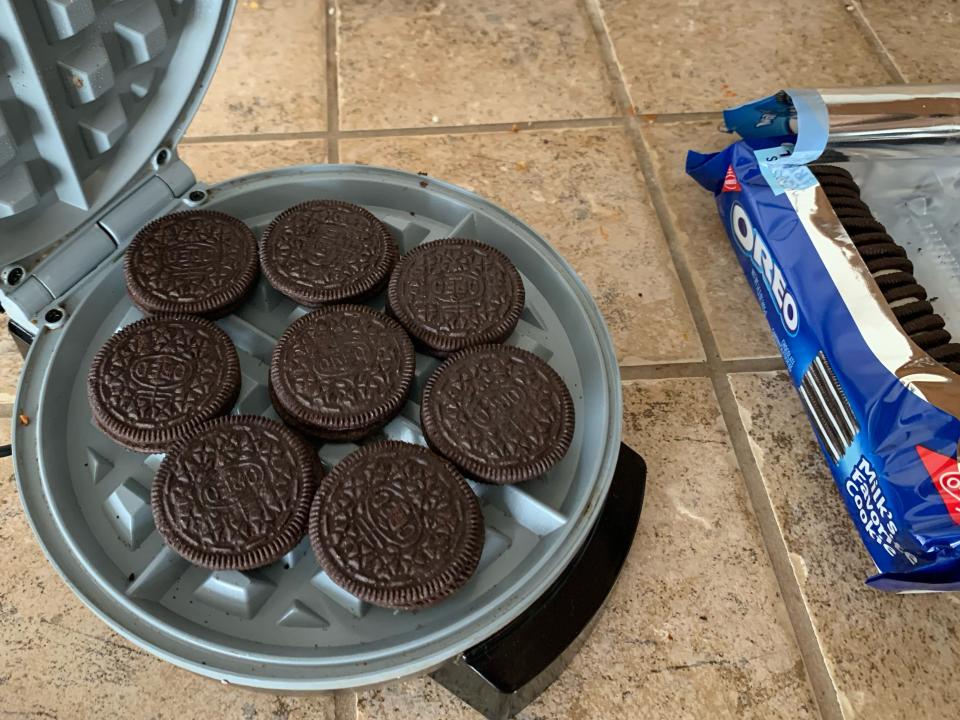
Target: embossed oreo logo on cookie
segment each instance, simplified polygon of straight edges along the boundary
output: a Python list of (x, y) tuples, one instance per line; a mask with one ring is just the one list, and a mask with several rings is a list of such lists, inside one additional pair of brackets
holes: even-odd
[(134, 383), (146, 388), (167, 390), (188, 383), (194, 374), (189, 362), (182, 358), (171, 354), (164, 353), (147, 356), (137, 359), (130, 369), (130, 377)]
[(429, 301), (421, 303), (415, 299), (411, 304), (418, 317), (431, 323), (431, 317), (437, 313), (444, 315), (453, 311), (449, 321), (456, 324), (466, 321), (476, 325), (476, 318), (464, 314), (464, 311), (480, 307), (483, 302), (485, 287), (482, 265), (477, 272), (470, 272), (469, 269), (458, 268), (448, 275), (439, 273), (427, 279), (429, 290), (428, 296)]
[(94, 358), (88, 380), (88, 395), (95, 423), (111, 438), (129, 448), (143, 452), (165, 451), (174, 442), (200, 423), (227, 412), (235, 399), (240, 385), (239, 361), (235, 350), (227, 334), (210, 321), (190, 316), (162, 316), (142, 320), (127, 326), (110, 338)]
[[(358, 380), (358, 375), (383, 362), (389, 362), (396, 359), (399, 348), (396, 344), (385, 347), (370, 338), (348, 336), (339, 340), (337, 346), (338, 354), (325, 354), (315, 358), (305, 373), (308, 376), (313, 373), (329, 378), (349, 377), (351, 382)], [(312, 384), (312, 379), (307, 379), (307, 384)]]
[[(361, 215), (355, 216), (345, 212), (340, 207), (317, 204), (303, 209), (273, 230), (274, 256), (285, 255), (292, 261), (286, 269), (288, 276), (298, 278), (308, 282), (340, 282), (368, 271), (376, 264), (381, 243), (367, 241), (370, 236), (379, 239), (380, 226), (375, 218)], [(309, 274), (304, 272), (302, 266), (309, 266)]]
[(192, 562), (213, 569), (249, 569), (273, 562), (294, 546), (305, 532), (309, 506), (315, 490), (317, 468), (310, 450), (301, 439), (278, 423), (261, 417), (235, 416), (207, 424), (194, 436), (178, 444), (166, 457), (158, 470), (152, 490), (151, 504), (158, 530), (169, 546)]
[(221, 258), (219, 247), (205, 238), (197, 238), (192, 232), (186, 237), (181, 237), (186, 233), (180, 232), (173, 232), (175, 237), (162, 244), (160, 249), (162, 266), (167, 270), (181, 273), (192, 280), (197, 281), (209, 266), (218, 265)]
[(368, 540), (376, 544), (382, 543), (402, 547), (410, 547), (417, 544), (422, 533), (423, 527), (415, 504), (404, 491), (395, 486), (381, 486), (363, 500), (361, 512), (357, 516), (358, 523), (362, 525)]
[(495, 248), (477, 241), (454, 238), (434, 241), (420, 245), (403, 258), (392, 275), (388, 292), (388, 307), (405, 328), (431, 352), (442, 356), (469, 346), (505, 340), (515, 328), (523, 307), (524, 291), (520, 275), (507, 257)]
[(135, 304), (147, 313), (185, 313), (216, 317), (222, 316), (243, 300), (252, 288), (258, 274), (258, 262), (255, 236), (242, 221), (222, 213), (198, 210), (167, 215), (150, 223), (140, 230), (125, 253), (124, 274), (128, 291)]
[[(520, 427), (526, 415), (535, 422), (540, 418), (546, 416), (549, 411), (559, 409), (554, 395), (547, 397), (547, 413), (542, 412), (543, 408), (535, 409), (528, 405), (529, 399), (527, 395), (524, 380), (514, 377), (512, 385), (499, 385), (487, 396), (480, 395), (469, 413), (474, 423), (489, 432), (498, 433), (502, 430), (499, 425), (501, 418), (510, 418), (509, 423), (525, 433), (525, 428)], [(512, 428), (502, 428), (509, 433)], [(505, 447), (503, 452), (511, 452)], [(485, 388), (491, 389), (488, 383)]]
[(265, 275), (273, 287), (303, 305), (314, 308), (326, 303), (365, 297), (382, 289), (399, 255), (399, 251), (389, 231), (375, 216), (359, 206), (344, 202), (319, 200), (300, 204), (281, 213), (266, 230), (260, 249), (261, 262)]
[(448, 595), (465, 582), (475, 570), (483, 544), (483, 518), (472, 490), (447, 462), (422, 447), (393, 441), (368, 444), (341, 461), (324, 481), (311, 510), (310, 539), (318, 560), (331, 579), (349, 592), (376, 605), (398, 608), (413, 608), (429, 605)]
[(490, 345), (464, 351), (447, 360), (428, 381), (423, 394), (421, 417), (424, 433), (431, 447), (477, 478), (494, 483), (519, 482), (544, 473), (564, 456), (572, 439), (574, 423), (572, 399), (564, 383), (552, 368), (533, 354), (515, 347)]
[(341, 305), (318, 310), (299, 319), (286, 330), (275, 347), (271, 363), (270, 388), (275, 407), (284, 419), (300, 429), (326, 439), (356, 439), (371, 432), (396, 414), (404, 402), (413, 378), (415, 355), (412, 343), (399, 325), (384, 314), (365, 306)]
[(262, 491), (271, 491), (264, 481), (265, 473), (259, 462), (247, 461), (222, 468), (209, 476), (209, 480), (199, 489), (199, 497), (204, 503), (207, 509), (232, 510), (236, 507), (238, 501), (246, 503), (251, 499), (259, 503), (259, 496)]
[[(321, 412), (328, 412), (376, 404), (397, 384), (397, 369), (402, 365), (407, 343), (402, 335), (388, 330), (388, 319), (353, 310), (343, 309), (338, 312), (327, 313), (302, 324), (301, 334), (291, 334), (283, 345), (280, 359), (284, 372), (280, 387), (290, 392), (301, 406)], [(339, 382), (329, 383), (330, 377), (336, 377)]]

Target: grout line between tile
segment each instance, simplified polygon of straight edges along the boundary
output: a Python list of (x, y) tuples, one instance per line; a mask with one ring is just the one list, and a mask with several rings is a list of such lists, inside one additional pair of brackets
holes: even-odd
[(327, 162), (332, 163), (339, 163), (339, 114), (338, 49), (337, 45), (338, 37), (339, 11), (337, 5), (337, 0), (325, 0), (325, 15), (326, 89), (327, 123)]
[(680, 363), (670, 363), (624, 366), (619, 367), (621, 381), (699, 377), (708, 377), (709, 370), (704, 362), (682, 362)]
[(286, 140), (326, 140), (330, 134), (327, 130), (320, 131), (285, 132), (281, 133), (260, 133), (225, 135), (199, 136), (191, 136), (182, 138), (178, 144), (182, 145), (217, 143), (235, 143), (281, 141)]
[(622, 126), (625, 121), (624, 117), (608, 117), (586, 118), (532, 121), (525, 121), (468, 125), (409, 127), (404, 128), (362, 129), (340, 131), (343, 138), (367, 138), (457, 134), (470, 134), (560, 129), (577, 129)]
[(731, 360), (726, 360), (722, 362), (722, 370), (724, 374), (779, 371), (785, 369), (785, 366), (781, 356), (776, 357), (754, 358), (750, 358)]
[[(619, 365), (619, 370), (622, 381), (657, 379), (667, 379), (697, 377), (711, 377), (711, 367), (705, 361), (691, 361), (687, 362), (673, 362), (636, 365)], [(722, 360), (718, 361), (719, 368), (725, 374), (764, 372), (784, 370), (783, 360), (779, 357), (774, 357)]]
[(356, 692), (352, 691), (342, 691), (335, 694), (334, 720), (355, 720), (359, 717), (358, 704), (358, 696)]
[[(821, 716), (826, 720), (838, 720), (843, 717), (835, 685), (830, 675), (788, 554), (769, 495), (766, 491), (742, 418), (714, 336), (677, 238), (663, 192), (656, 178), (649, 148), (636, 120), (630, 117), (627, 124), (627, 129), (679, 278), (682, 288), (704, 348), (709, 375), (747, 490), (796, 640)], [(598, 0), (583, 0), (601, 47), (601, 52), (613, 82), (618, 102), (624, 107), (629, 107), (631, 100)]]
[(859, 0), (839, 0), (847, 11), (852, 17), (863, 35), (879, 57), (880, 63), (894, 82), (903, 83), (909, 82), (907, 78), (892, 55), (887, 49), (867, 17)]
[(723, 121), (723, 116), (722, 111), (704, 111), (672, 113), (638, 113), (637, 117), (639, 121), (645, 124), (663, 124), (685, 122), (715, 120), (719, 123)]
[(622, 126), (625, 122), (623, 116), (542, 121), (524, 121), (513, 123), (499, 123), (453, 126), (438, 126), (398, 128), (325, 131), (311, 131), (280, 133), (263, 133), (214, 136), (192, 136), (183, 138), (180, 144), (224, 143), (237, 142), (264, 142), (271, 141), (329, 139), (336, 134), (338, 140), (394, 137), (473, 134), (560, 129), (584, 129)]

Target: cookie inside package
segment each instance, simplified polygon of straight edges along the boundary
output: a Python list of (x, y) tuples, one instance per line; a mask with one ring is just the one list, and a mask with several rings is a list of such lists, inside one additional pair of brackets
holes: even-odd
[(819, 90), (789, 89), (724, 112), (725, 128), (743, 138), (719, 153), (688, 153), (687, 172), (715, 196), (718, 211), (740, 265), (763, 310), (845, 504), (878, 570), (867, 582), (880, 590), (901, 591), (960, 591), (960, 285), (960, 84)]

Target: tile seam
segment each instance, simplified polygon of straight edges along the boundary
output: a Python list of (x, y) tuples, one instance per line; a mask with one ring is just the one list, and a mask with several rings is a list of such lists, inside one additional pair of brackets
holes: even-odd
[[(685, 257), (680, 249), (676, 231), (654, 169), (650, 151), (636, 118), (631, 116), (626, 127), (686, 300), (703, 346), (709, 375), (736, 459), (740, 467), (755, 518), (779, 588), (781, 597), (821, 716), (826, 720), (843, 718), (835, 683), (830, 674), (810, 616), (807, 610), (771, 500), (766, 490), (719, 351)], [(633, 104), (598, 0), (583, 0), (600, 43), (602, 56), (613, 81), (618, 99), (626, 108)]]
[(859, 30), (878, 57), (879, 63), (895, 83), (908, 83), (909, 81), (892, 54), (886, 47), (866, 15), (859, 0), (838, 0), (852, 17)]
[(339, 86), (338, 41), (339, 11), (336, 0), (326, 0), (324, 5), (326, 76), (327, 130), (326, 134), (327, 146), (327, 161), (331, 163), (339, 163)]
[(339, 130), (335, 133), (326, 130), (293, 132), (216, 135), (184, 137), (180, 142), (187, 145), (198, 144), (244, 142), (263, 142), (293, 140), (311, 140), (328, 139), (334, 134), (339, 140), (358, 139), (374, 139), (396, 137), (415, 137), (424, 136), (477, 134), (521, 131), (584, 129), (619, 127), (624, 126), (625, 118), (612, 116), (610, 117), (566, 119), (562, 120), (528, 121), (452, 126), (394, 128), (349, 130)]
[(696, 377), (709, 377), (709, 370), (704, 362), (700, 361), (680, 362), (656, 363), (637, 365), (621, 365), (619, 369), (621, 381), (625, 382), (637, 380), (664, 379), (670, 379)]
[(341, 691), (334, 694), (334, 720), (357, 720), (360, 716), (358, 706), (358, 694), (354, 691)]
[(639, 121), (645, 124), (670, 124), (688, 122), (700, 122), (712, 120), (717, 121), (718, 125), (722, 122), (723, 118), (722, 110), (713, 110), (709, 111), (697, 111), (666, 113), (658, 112), (644, 113), (638, 112), (637, 117)]
[[(675, 379), (691, 377), (711, 377), (711, 369), (705, 361), (662, 361), (645, 363), (625, 363), (618, 365), (622, 381), (653, 379)], [(723, 374), (766, 372), (784, 370), (784, 365), (781, 356), (759, 356), (761, 357), (730, 359), (718, 361)]]

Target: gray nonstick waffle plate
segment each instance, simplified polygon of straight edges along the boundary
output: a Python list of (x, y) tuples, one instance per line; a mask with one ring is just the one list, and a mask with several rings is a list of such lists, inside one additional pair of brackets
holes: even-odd
[[(104, 268), (65, 299), (66, 320), (59, 328), (42, 328), (30, 349), (18, 394), (16, 411), (30, 420), (13, 428), (17, 478), (25, 510), (47, 555), (77, 594), (118, 633), (158, 656), (196, 672), (231, 683), (289, 691), (316, 691), (376, 684), (427, 672), (495, 633), (532, 605), (560, 574), (586, 538), (607, 493), (619, 450), (621, 402), (619, 378), (612, 344), (597, 307), (574, 272), (543, 239), (503, 210), (453, 185), (397, 171), (360, 166), (309, 166), (249, 175), (209, 189), (204, 206), (240, 217), (259, 233), (280, 210), (311, 198), (336, 198), (364, 205), (388, 225), (404, 250), (447, 235), (478, 238), (503, 250), (523, 275), (527, 300), (519, 327), (507, 342), (535, 352), (559, 372), (572, 392), (576, 411), (576, 432), (568, 456), (545, 476), (512, 488), (471, 483), (481, 500), (486, 526), (486, 542), (478, 572), (459, 592), (430, 609), (400, 613), (370, 606), (339, 589), (320, 570), (306, 539), (280, 562), (254, 572), (211, 572), (191, 565), (165, 547), (153, 526), (148, 491), (162, 455), (140, 455), (120, 448), (92, 426), (84, 383), (93, 354), (115, 330), (142, 317), (125, 295), (119, 250)], [(252, 298), (236, 313), (218, 322), (235, 342), (241, 358), (242, 388), (234, 412), (276, 416), (271, 408), (266, 385), (270, 355), (276, 339), (293, 320), (306, 312), (261, 281)], [(439, 361), (418, 354), (416, 384), (404, 409), (383, 431), (387, 437), (421, 444), (418, 403), (424, 382)], [(356, 446), (326, 443), (318, 452), (329, 468)], [(158, 214), (185, 208), (176, 202)], [(369, 304), (383, 308), (382, 295)]]

